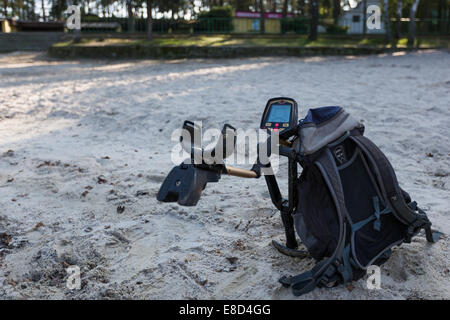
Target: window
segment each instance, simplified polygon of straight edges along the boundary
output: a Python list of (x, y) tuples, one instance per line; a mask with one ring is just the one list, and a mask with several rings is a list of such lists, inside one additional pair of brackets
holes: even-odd
[(260, 29), (260, 20), (258, 19), (252, 19), (251, 26), (251, 30), (254, 31), (259, 31)]
[(360, 21), (360, 16), (358, 15), (353, 15), (352, 20), (354, 23), (359, 23)]

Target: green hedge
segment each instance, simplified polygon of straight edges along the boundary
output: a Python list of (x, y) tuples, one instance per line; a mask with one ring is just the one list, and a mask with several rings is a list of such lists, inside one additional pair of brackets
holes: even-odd
[(200, 19), (211, 18), (232, 18), (233, 16), (233, 10), (230, 6), (226, 6), (220, 7), (214, 6), (216, 7), (212, 7), (209, 11), (203, 11), (198, 14), (198, 18)]
[(346, 34), (349, 28), (348, 26), (340, 26), (335, 24), (331, 24), (326, 27), (326, 32), (329, 34)]
[(194, 25), (194, 32), (199, 33), (230, 33), (233, 29), (233, 20), (232, 22), (233, 14), (233, 9), (229, 6), (225, 6), (221, 7), (213, 7), (208, 11), (203, 11), (198, 14), (197, 21)]
[(408, 49), (399, 49), (393, 50), (385, 48), (349, 47), (270, 47), (270, 51), (267, 46), (243, 47), (185, 46), (160, 46), (138, 45), (104, 46), (71, 46), (54, 46), (50, 47), (48, 52), (50, 56), (58, 58), (91, 58), (100, 59), (104, 58), (121, 59), (169, 59), (192, 58), (236, 58), (249, 57), (272, 56), (306, 56), (329, 55), (358, 55), (377, 54), (395, 51), (404, 51)]
[(285, 33), (308, 34), (309, 26), (309, 19), (303, 18), (283, 18), (285, 19), (281, 19), (281, 33)]

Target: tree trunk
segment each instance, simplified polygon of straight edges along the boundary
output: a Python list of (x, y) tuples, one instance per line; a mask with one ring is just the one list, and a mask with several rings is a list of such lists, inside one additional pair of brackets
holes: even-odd
[(336, 24), (336, 26), (339, 22), (339, 18), (341, 11), (341, 9), (340, 0), (333, 0), (333, 16), (334, 24)]
[(3, 10), (5, 18), (7, 17), (7, 16), (8, 1), (7, 0), (3, 0)]
[(133, 33), (135, 31), (134, 24), (133, 8), (132, 5), (131, 0), (127, 0), (127, 4), (128, 20), (128, 31), (129, 33)]
[(42, 7), (42, 13), (43, 21), (46, 22), (46, 18), (45, 7), (45, 0), (43, 0), (41, 1)]
[(424, 28), (426, 33), (431, 33), (433, 25), (431, 19), (430, 20), (428, 19), (432, 17), (432, 15), (430, 11), (430, 7), (429, 2), (431, 1), (425, 1), (423, 5), (423, 10), (420, 11), (424, 14), (422, 15), (425, 19), (422, 24), (422, 28)]
[(410, 12), (409, 32), (408, 33), (408, 47), (413, 47), (414, 45), (416, 34), (416, 22), (415, 20), (416, 16), (417, 8), (419, 4), (420, 0), (414, 0), (414, 1), (411, 7)]
[(402, 12), (403, 4), (402, 0), (397, 0), (396, 17), (395, 25), (396, 29), (396, 39), (400, 39), (401, 37), (401, 24)]
[(363, 22), (362, 20), (363, 26), (363, 35), (365, 36), (367, 33), (367, 0), (363, 0)]
[[(35, 21), (35, 0), (29, 0), (29, 7), (27, 11), (27, 19), (32, 20), (30, 21)], [(6, 18), (6, 15), (5, 16)]]
[(12, 12), (11, 16), (13, 17), (15, 13), (15, 4), (14, 2), (10, 2), (11, 14)]
[(318, 0), (311, 0), (310, 9), (311, 16), (310, 27), (310, 31), (308, 39), (311, 41), (317, 40), (318, 31), (319, 15), (319, 7)]
[(306, 5), (305, 0), (298, 0), (297, 2), (297, 6), (302, 15), (306, 15)]
[(260, 10), (260, 30), (261, 34), (264, 34), (265, 32), (265, 19), (264, 14), (265, 16), (264, 0), (260, 0), (259, 2)]
[(63, 6), (64, 0), (58, 0), (58, 4), (59, 4), (57, 12), (58, 19), (59, 21), (63, 20), (62, 13), (63, 15)]
[(391, 42), (391, 35), (390, 20), (389, 11), (388, 0), (384, 0), (383, 10), (384, 12), (384, 20), (386, 32), (385, 39), (386, 37), (386, 42), (389, 43)]
[(284, 0), (283, 4), (282, 13), (283, 18), (286, 18), (287, 17), (288, 5), (288, 1), (290, 0)]
[(446, 20), (448, 19), (447, 14), (447, 1), (445, 0), (439, 0), (438, 7), (439, 27), (439, 31), (443, 34), (445, 34), (446, 30)]
[(153, 20), (152, 16), (153, 0), (148, 0), (146, 1), (147, 7), (147, 39), (150, 40), (152, 39), (152, 34)]

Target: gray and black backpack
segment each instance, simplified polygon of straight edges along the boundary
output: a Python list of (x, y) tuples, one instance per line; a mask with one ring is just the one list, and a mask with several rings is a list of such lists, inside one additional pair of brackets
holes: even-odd
[(308, 251), (318, 262), (310, 271), (292, 277), (283, 277), (279, 280), (284, 286), (292, 288), (294, 295), (301, 295), (310, 291), (317, 287), (330, 287), (356, 280), (364, 276), (369, 265), (382, 265), (390, 256), (392, 247), (409, 242), (421, 229), (425, 230), (426, 239), (430, 242), (438, 241), (440, 234), (431, 230), (431, 224), (426, 215), (399, 185), (393, 167), (380, 149), (370, 140), (364, 136), (364, 126), (353, 118), (340, 107), (324, 107), (310, 110), (305, 118), (300, 121), (296, 149), (303, 170), (297, 182), (297, 206), (291, 222)]

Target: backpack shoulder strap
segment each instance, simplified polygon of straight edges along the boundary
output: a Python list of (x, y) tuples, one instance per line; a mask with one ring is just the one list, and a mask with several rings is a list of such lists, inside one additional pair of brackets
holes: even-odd
[(433, 234), (431, 230), (431, 224), (425, 212), (419, 208), (415, 202), (406, 203), (403, 192), (398, 183), (397, 177), (391, 164), (382, 151), (370, 140), (363, 136), (351, 136), (350, 138), (356, 143), (366, 156), (377, 178), (382, 193), (388, 205), (391, 209), (394, 215), (399, 221), (408, 226), (408, 232), (405, 241), (409, 242), (412, 236), (418, 233), (421, 229), (425, 230), (427, 240), (430, 242), (436, 242), (440, 235), (437, 233)]
[(286, 287), (292, 287), (293, 294), (297, 296), (310, 292), (317, 287), (328, 286), (341, 278), (346, 282), (351, 280), (353, 276), (351, 267), (349, 262), (348, 252), (348, 248), (345, 247), (346, 239), (346, 227), (345, 218), (347, 214), (344, 199), (344, 195), (339, 175), (332, 155), (327, 147), (314, 163), (319, 169), (326, 183), (335, 204), (336, 210), (338, 217), (340, 234), (338, 243), (332, 256), (324, 259), (319, 262), (310, 270), (296, 276), (287, 277), (285, 276), (278, 281)]

